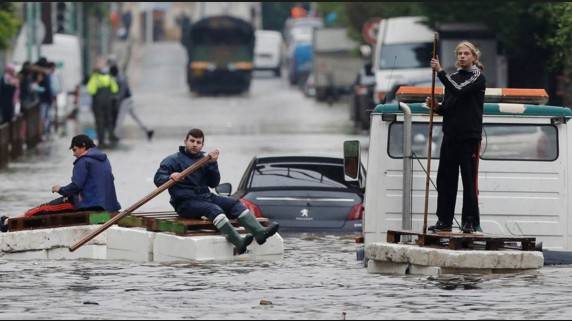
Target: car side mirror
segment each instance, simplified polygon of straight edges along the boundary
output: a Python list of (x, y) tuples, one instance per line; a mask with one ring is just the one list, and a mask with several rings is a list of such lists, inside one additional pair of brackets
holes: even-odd
[(359, 141), (355, 140), (353, 141), (344, 141), (343, 149), (344, 159), (344, 170), (345, 176), (349, 177), (353, 181), (358, 180), (359, 176), (360, 156), (360, 145)]
[(230, 195), (232, 191), (232, 185), (229, 183), (225, 183), (218, 185), (215, 189), (216, 193), (223, 196), (230, 196)]

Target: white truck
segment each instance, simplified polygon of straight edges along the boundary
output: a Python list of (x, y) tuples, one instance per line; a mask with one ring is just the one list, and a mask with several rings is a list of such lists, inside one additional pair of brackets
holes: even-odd
[(363, 64), (359, 49), (359, 43), (351, 39), (347, 34), (347, 29), (343, 28), (325, 28), (323, 29), (314, 29), (313, 44), (314, 56), (313, 67), (312, 69), (316, 94), (316, 99), (319, 101), (329, 100), (331, 102), (338, 99), (341, 95), (349, 93), (355, 80), (356, 76)]
[[(495, 89), (487, 88), (484, 108), (483, 135), (479, 166), (479, 203), (482, 229), (485, 233), (505, 235), (536, 237), (548, 251), (569, 258), (572, 250), (572, 172), (568, 170), (572, 165), (572, 130), (567, 123), (572, 117), (571, 108), (544, 105), (549, 97), (543, 89)], [(365, 211), (363, 229), (365, 246), (375, 242), (385, 242), (388, 230), (410, 230), (422, 232), (424, 212), (427, 144), (429, 114), (427, 106), (422, 102), (430, 93), (430, 88), (402, 87), (398, 93), (398, 103), (378, 105), (372, 114), (365, 186)], [(434, 122), (432, 150), (433, 159), (431, 177), (435, 183), (442, 135), (441, 126), (442, 118), (436, 114)], [(437, 195), (436, 188), (430, 184), (429, 201), (429, 224), (436, 222), (435, 214)], [(349, 174), (359, 156), (355, 152), (359, 147), (354, 146), (345, 150), (354, 151), (354, 156), (345, 152)], [(462, 185), (460, 181), (455, 213), (459, 222), (462, 204)], [(443, 93), (443, 88), (436, 88), (439, 94)], [(351, 145), (359, 142), (345, 142)]]
[(380, 22), (377, 41), (374, 52), (373, 63), (376, 84), (374, 94), (374, 101), (379, 104), (385, 102), (385, 98), (396, 85), (417, 83), (431, 79), (430, 57), (432, 56), (434, 33), (435, 32), (422, 23), (424, 17), (397, 17), (385, 19)]

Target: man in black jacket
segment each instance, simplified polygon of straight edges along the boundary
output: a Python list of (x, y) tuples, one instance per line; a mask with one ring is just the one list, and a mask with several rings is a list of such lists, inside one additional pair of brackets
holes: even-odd
[[(169, 156), (162, 161), (154, 179), (155, 185), (159, 187), (171, 179), (178, 183), (169, 188), (171, 204), (179, 215), (186, 218), (196, 218), (207, 217), (226, 237), (236, 248), (239, 254), (244, 253), (254, 237), (258, 244), (262, 244), (278, 231), (278, 224), (274, 223), (266, 228), (261, 225), (253, 214), (238, 200), (217, 195), (210, 192), (209, 188), (215, 188), (220, 182), (220, 174), (217, 162), (219, 155), (219, 150), (212, 151), (207, 155), (211, 155), (213, 161), (182, 179), (181, 172), (205, 156), (202, 150), (204, 143), (204, 133), (199, 129), (191, 129), (185, 139), (185, 146), (181, 146), (178, 153)], [(238, 219), (240, 223), (250, 233), (244, 237), (240, 236), (228, 219)]]
[(473, 44), (467, 41), (462, 41), (456, 48), (457, 65), (458, 71), (449, 75), (442, 69), (438, 59), (432, 59), (431, 64), (445, 88), (445, 96), (441, 105), (436, 104), (428, 98), (427, 103), (439, 114), (443, 116), (443, 135), (437, 179), (438, 200), (437, 209), (438, 222), (428, 230), (437, 231), (451, 231), (455, 208), (458, 185), (459, 168), (460, 166), (463, 188), (462, 229), (464, 233), (472, 233), (480, 229), (480, 223), (478, 201), (478, 168), (480, 146), (482, 135), (483, 109), (486, 81), (482, 71), (483, 67), (479, 60), (480, 52)]

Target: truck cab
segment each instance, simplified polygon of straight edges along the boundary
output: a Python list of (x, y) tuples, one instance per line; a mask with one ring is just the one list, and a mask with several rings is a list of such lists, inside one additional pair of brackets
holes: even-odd
[[(572, 204), (571, 200), (572, 184), (572, 173), (567, 169), (572, 167), (572, 133), (568, 125), (572, 115), (572, 110), (566, 107), (545, 105), (549, 97), (543, 89), (510, 89), (486, 88), (483, 122), (483, 135), (480, 153), (478, 181), (481, 224), (484, 233), (505, 235), (536, 237), (546, 249), (560, 251), (572, 251)], [(442, 138), (442, 117), (438, 115), (434, 117), (432, 141), (428, 142), (429, 110), (423, 101), (430, 95), (430, 88), (410, 87), (400, 87), (396, 103), (378, 105), (372, 114), (368, 157), (363, 230), (365, 245), (375, 242), (386, 242), (388, 229), (404, 229), (422, 232), (423, 227), (427, 154), (428, 148), (432, 149), (433, 161), (430, 175), (432, 182), (436, 182), (440, 146)], [(430, 183), (429, 194), (429, 224), (434, 223), (437, 197), (436, 187)], [(459, 187), (455, 216), (459, 223), (462, 209), (462, 184), (459, 177)], [(443, 94), (443, 88), (436, 88), (437, 97)]]

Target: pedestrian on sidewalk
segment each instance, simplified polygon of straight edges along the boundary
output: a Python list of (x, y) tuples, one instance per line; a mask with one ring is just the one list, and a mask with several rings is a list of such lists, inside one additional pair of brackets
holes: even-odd
[(154, 134), (154, 130), (149, 129), (141, 120), (136, 112), (132, 93), (126, 76), (120, 72), (117, 64), (110, 67), (110, 74), (117, 82), (119, 89), (117, 101), (119, 102), (119, 108), (117, 118), (115, 125), (114, 133), (117, 138), (122, 138), (123, 124), (127, 115), (130, 115), (133, 119), (144, 132), (148, 140), (151, 141)]
[(14, 65), (8, 64), (5, 67), (3, 76), (0, 80), (0, 106), (1, 110), (0, 115), (0, 124), (12, 121), (15, 115), (15, 107), (18, 100), (19, 94), (18, 92), (19, 88), (19, 79), (16, 73)]
[(483, 111), (486, 81), (483, 71), (483, 66), (480, 61), (480, 52), (475, 45), (467, 41), (461, 41), (455, 49), (457, 71), (449, 75), (442, 68), (438, 59), (431, 59), (431, 65), (445, 89), (444, 101), (440, 104), (435, 104), (429, 96), (426, 101), (428, 105), (443, 117), (443, 134), (437, 178), (437, 189), (438, 193), (437, 210), (438, 222), (433, 226), (428, 228), (434, 231), (451, 231), (454, 216), (458, 187), (459, 167), (461, 175), (463, 186), (462, 229), (464, 233), (472, 233), (480, 230), (480, 216), (478, 202), (478, 168), (482, 135)]
[(40, 113), (42, 122), (43, 134), (43, 138), (44, 140), (48, 138), (53, 124), (52, 117), (52, 108), (54, 100), (52, 95), (51, 80), (49, 74), (49, 62), (45, 57), (41, 57), (35, 65), (36, 65), (39, 74), (38, 83), (38, 91), (40, 106)]
[[(209, 189), (218, 186), (220, 182), (220, 174), (217, 162), (220, 152), (216, 149), (208, 153), (212, 157), (211, 162), (184, 178), (181, 178), (181, 173), (206, 155), (202, 151), (204, 144), (204, 132), (199, 129), (190, 129), (184, 141), (184, 146), (179, 147), (179, 152), (169, 156), (162, 161), (155, 175), (154, 182), (157, 188), (170, 180), (177, 182), (168, 190), (171, 197), (170, 202), (180, 217), (199, 219), (206, 217), (224, 234), (228, 241), (232, 243), (240, 254), (244, 253), (254, 237), (258, 244), (262, 244), (278, 231), (279, 226), (275, 223), (266, 228), (261, 225), (253, 214), (238, 200), (228, 197), (224, 197), (211, 193)], [(243, 237), (235, 229), (228, 219), (238, 219), (241, 225), (245, 227), (249, 234)]]
[(100, 60), (97, 65), (87, 84), (87, 91), (92, 97), (92, 110), (94, 114), (98, 144), (102, 148), (108, 147), (108, 141), (111, 145), (115, 145), (119, 141), (114, 134), (114, 122), (113, 109), (114, 101), (119, 90), (117, 83), (109, 74), (109, 68), (103, 60)]

